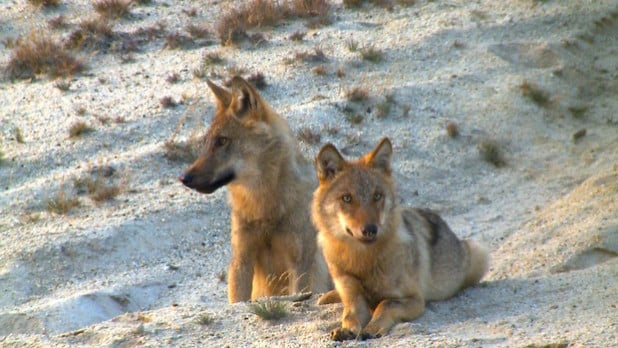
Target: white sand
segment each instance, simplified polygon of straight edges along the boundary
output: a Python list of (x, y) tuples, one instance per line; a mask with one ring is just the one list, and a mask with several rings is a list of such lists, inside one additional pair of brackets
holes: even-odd
[[(618, 347), (618, 19), (618, 7), (614, 1), (421, 1), (410, 7), (345, 9), (337, 1), (331, 12), (333, 24), (319, 29), (307, 30), (302, 19), (259, 30), (268, 40), (260, 46), (222, 47), (217, 43), (186, 50), (163, 49), (164, 38), (153, 39), (124, 64), (117, 53), (88, 53), (89, 70), (71, 80), (70, 91), (62, 92), (44, 75), (32, 81), (0, 82), (0, 135), (4, 160), (0, 166), (0, 345), (173, 346), (449, 346), (518, 346), (562, 343), (577, 347)], [(224, 189), (208, 197), (186, 189), (174, 179), (188, 165), (164, 158), (164, 145), (183, 119), (177, 139), (187, 138), (210, 120), (214, 104), (204, 80), (192, 78), (204, 52), (220, 52), (227, 65), (263, 72), (269, 85), (262, 94), (290, 123), (295, 132), (306, 127), (323, 132), (319, 144), (302, 144), (309, 157), (314, 157), (323, 142), (331, 141), (354, 157), (372, 148), (382, 136), (390, 136), (395, 146), (394, 169), (404, 203), (438, 209), (459, 236), (479, 240), (491, 247), (491, 270), (482, 284), (443, 302), (430, 303), (422, 318), (396, 326), (387, 337), (364, 342), (330, 343), (327, 333), (339, 324), (341, 305), (316, 307), (315, 298), (291, 307), (287, 319), (267, 323), (249, 312), (246, 304), (227, 305), (226, 284), (218, 278), (229, 262), (229, 210)], [(165, 20), (168, 31), (182, 31), (187, 22), (214, 24), (228, 2), (154, 0), (152, 4), (133, 8), (131, 17), (114, 23), (115, 32), (128, 32)], [(113, 167), (123, 190), (114, 200), (98, 204), (80, 194), (81, 205), (65, 216), (46, 212), (44, 202), (62, 187), (74, 194), (73, 180), (105, 165)], [(27, 33), (61, 12), (72, 25), (94, 13), (87, 1), (39, 12), (22, 0), (0, 3), (0, 39)], [(353, 106), (364, 118), (359, 126), (346, 121), (346, 90), (360, 85), (370, 92), (370, 100)], [(507, 165), (499, 169), (479, 158), (477, 143), (494, 138), (504, 152)], [(319, 46), (328, 57), (326, 77), (312, 71), (319, 64), (284, 61)], [(349, 38), (385, 52), (381, 63), (366, 62), (345, 47)], [(551, 97), (548, 107), (540, 107), (521, 95), (520, 85), (526, 80), (541, 86)], [(84, 120), (96, 129), (80, 138), (68, 138), (68, 128), (77, 120)], [(376, 118), (376, 105), (392, 94), (396, 103), (386, 117)], [(166, 95), (185, 102), (172, 110), (161, 108), (159, 100)], [(444, 128), (447, 121), (458, 123), (461, 137), (449, 139)], [(308, 31), (302, 44), (288, 40), (298, 30)], [(12, 51), (0, 50), (0, 64), (5, 65)], [(575, 117), (569, 108), (586, 106), (583, 116)], [(182, 10), (198, 7), (197, 17), (189, 18)], [(174, 71), (181, 79), (174, 85), (165, 80)], [(584, 127), (587, 134), (575, 142), (572, 135)], [(16, 141), (15, 128), (23, 132), (24, 144)], [(339, 79), (334, 72), (342, 66), (346, 75)]]

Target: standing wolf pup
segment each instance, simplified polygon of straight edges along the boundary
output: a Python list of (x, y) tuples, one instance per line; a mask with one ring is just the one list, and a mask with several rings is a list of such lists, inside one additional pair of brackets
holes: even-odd
[(353, 162), (346, 161), (332, 144), (324, 145), (317, 157), (317, 166), (319, 186), (313, 196), (312, 217), (319, 231), (318, 238), (335, 285), (336, 293), (328, 293), (321, 298), (319, 303), (331, 301), (338, 294), (344, 306), (342, 326), (331, 333), (333, 340), (378, 337), (385, 335), (396, 322), (413, 320), (423, 313), (426, 300), (442, 300), (450, 297), (463, 288), (478, 283), (485, 273), (488, 265), (488, 255), (485, 249), (471, 241), (458, 239), (448, 226), (437, 214), (425, 209), (402, 208), (398, 206), (394, 183), (391, 174), (391, 164), (392, 146), (388, 138), (384, 138), (373, 151)]
[(228, 185), (231, 210), (231, 233), (232, 257), (228, 272), (228, 298), (230, 303), (255, 299), (263, 296), (282, 295), (306, 291), (322, 292), (329, 289), (330, 280), (322, 255), (317, 246), (316, 233), (310, 218), (310, 202), (312, 192), (316, 185), (312, 166), (301, 154), (294, 137), (286, 122), (270, 108), (253, 86), (240, 77), (236, 76), (232, 79), (231, 92), (207, 81), (218, 103), (215, 116), (206, 134), (203, 153), (180, 178), (183, 184), (202, 193), (210, 194), (224, 185)]

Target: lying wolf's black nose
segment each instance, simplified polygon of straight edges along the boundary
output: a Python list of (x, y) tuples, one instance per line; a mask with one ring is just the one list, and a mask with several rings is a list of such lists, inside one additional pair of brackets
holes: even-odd
[(377, 225), (373, 224), (368, 224), (363, 227), (362, 232), (363, 235), (369, 237), (373, 237), (377, 235), (378, 229)]
[(179, 179), (184, 185), (188, 186), (192, 183), (194, 176), (191, 174), (184, 174), (179, 177)]

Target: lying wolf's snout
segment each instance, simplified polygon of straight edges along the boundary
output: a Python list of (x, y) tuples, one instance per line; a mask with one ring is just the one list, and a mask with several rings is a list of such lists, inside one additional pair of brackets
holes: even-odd
[(373, 224), (367, 224), (362, 228), (362, 232), (363, 236), (368, 237), (374, 237), (377, 235), (378, 229), (377, 225)]
[(194, 177), (192, 174), (187, 173), (180, 176), (179, 175), (179, 179), (185, 186), (189, 187), (193, 187), (191, 185), (193, 181)]

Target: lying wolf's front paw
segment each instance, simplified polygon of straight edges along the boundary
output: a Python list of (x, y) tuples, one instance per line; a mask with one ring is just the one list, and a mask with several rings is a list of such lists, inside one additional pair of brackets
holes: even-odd
[(330, 335), (331, 339), (335, 341), (341, 341), (357, 339), (358, 335), (352, 331), (348, 329), (342, 328), (338, 328), (334, 330), (333, 330)]

